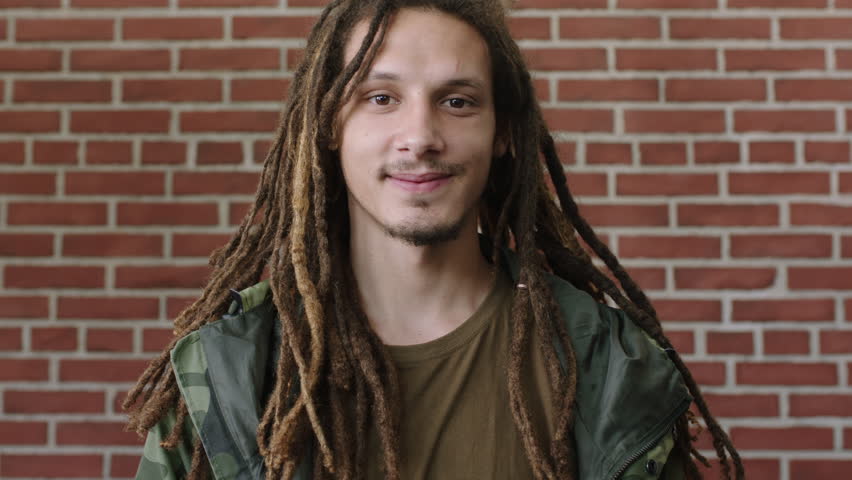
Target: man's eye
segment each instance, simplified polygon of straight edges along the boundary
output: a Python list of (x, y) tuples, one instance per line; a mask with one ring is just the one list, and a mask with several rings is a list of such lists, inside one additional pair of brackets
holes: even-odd
[(377, 95), (373, 95), (368, 99), (377, 105), (382, 106), (386, 106), (392, 104), (392, 98), (388, 95), (382, 94)]
[(470, 104), (470, 102), (462, 98), (455, 97), (455, 98), (448, 99), (447, 101), (449, 105), (450, 106), (455, 109), (459, 109), (463, 108), (469, 104)]

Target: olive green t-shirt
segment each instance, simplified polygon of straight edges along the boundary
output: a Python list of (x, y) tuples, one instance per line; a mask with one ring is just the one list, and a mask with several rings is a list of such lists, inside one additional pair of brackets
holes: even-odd
[[(387, 347), (398, 368), (401, 389), (402, 409), (400, 434), (401, 478), (407, 480), (522, 480), (534, 478), (510, 409), (506, 370), (511, 338), (511, 303), (513, 284), (504, 272), (497, 275), (491, 291), (473, 315), (453, 331), (435, 340), (417, 345)], [(549, 451), (552, 429), (552, 415), (551, 394), (544, 362), (535, 330), (530, 330), (533, 341), (525, 354), (525, 361), (521, 376), (533, 423), (539, 435), (539, 445)], [(368, 480), (383, 480), (383, 459), (377, 430), (373, 429), (369, 435)]]

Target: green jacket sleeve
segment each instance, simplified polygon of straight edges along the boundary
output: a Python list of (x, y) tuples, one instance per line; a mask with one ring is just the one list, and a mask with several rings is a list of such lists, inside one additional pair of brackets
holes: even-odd
[(665, 436), (651, 449), (629, 466), (620, 478), (620, 480), (684, 480), (685, 476), (682, 462), (673, 446), (674, 446), (674, 439), (671, 432)]
[(173, 410), (170, 410), (148, 433), (144, 448), (144, 452), (136, 476), (136, 480), (177, 480), (185, 477), (191, 466), (193, 445), (194, 440), (197, 436), (191, 421), (187, 420), (184, 425), (184, 435), (174, 450), (167, 450), (160, 445), (168, 436), (172, 429), (176, 420)]

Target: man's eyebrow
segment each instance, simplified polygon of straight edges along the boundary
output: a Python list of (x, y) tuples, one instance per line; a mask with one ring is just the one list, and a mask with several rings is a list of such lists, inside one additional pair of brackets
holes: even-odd
[[(468, 77), (463, 77), (459, 78), (454, 78), (443, 82), (443, 86), (465, 86), (480, 89), (484, 88), (483, 82), (477, 79)], [(368, 75), (366, 80), (386, 80), (399, 81), (401, 77), (397, 74), (389, 72), (373, 71)]]

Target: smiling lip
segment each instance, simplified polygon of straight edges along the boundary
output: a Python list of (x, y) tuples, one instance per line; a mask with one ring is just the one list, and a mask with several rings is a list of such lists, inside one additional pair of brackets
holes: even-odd
[(393, 184), (407, 191), (415, 193), (428, 193), (436, 190), (446, 184), (452, 176), (450, 174), (442, 173), (406, 174), (390, 174), (388, 178)]

